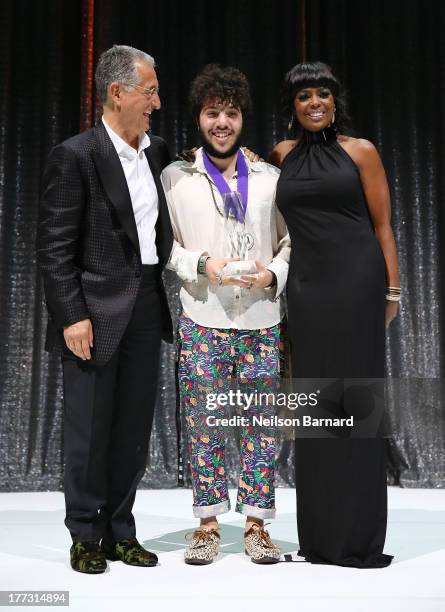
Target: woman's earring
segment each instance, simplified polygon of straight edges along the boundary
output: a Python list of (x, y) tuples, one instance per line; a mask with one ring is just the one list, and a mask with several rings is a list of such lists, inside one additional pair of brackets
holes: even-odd
[(292, 113), (290, 120), (288, 124), (288, 127), (287, 125), (289, 132), (292, 129), (294, 121), (294, 114)]
[(334, 107), (334, 111), (331, 121), (331, 127), (335, 122), (335, 109)]

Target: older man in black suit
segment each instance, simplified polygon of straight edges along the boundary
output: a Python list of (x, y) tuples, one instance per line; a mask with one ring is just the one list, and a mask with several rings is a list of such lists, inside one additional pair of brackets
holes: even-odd
[(73, 569), (87, 573), (100, 573), (106, 569), (106, 558), (140, 566), (156, 566), (157, 556), (143, 548), (137, 540), (132, 509), (138, 484), (145, 469), (157, 387), (160, 338), (171, 341), (172, 329), (161, 273), (172, 248), (172, 233), (159, 173), (171, 161), (163, 139), (148, 134), (151, 113), (161, 107), (153, 57), (131, 47), (116, 45), (101, 55), (96, 72), (96, 87), (103, 106), (103, 117), (97, 126), (62, 143), (51, 151), (44, 175), (38, 236), (38, 258), (43, 277), (49, 316), (47, 348), (62, 351), (65, 413), (65, 475), (66, 523), (73, 540), (70, 555)]

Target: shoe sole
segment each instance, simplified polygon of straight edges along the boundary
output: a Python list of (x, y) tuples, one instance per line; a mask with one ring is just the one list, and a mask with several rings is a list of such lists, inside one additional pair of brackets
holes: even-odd
[(245, 554), (250, 557), (252, 562), (258, 564), (274, 564), (279, 563), (279, 559), (278, 559), (271, 557), (264, 557), (260, 559), (256, 560), (252, 558), (251, 558), (247, 550), (245, 550)]
[(158, 560), (152, 562), (148, 564), (130, 563), (120, 559), (118, 556), (106, 554), (106, 559), (110, 561), (122, 561), (124, 564), (135, 567), (153, 567), (157, 565), (158, 564)]
[(94, 575), (103, 573), (105, 572), (107, 568), (96, 570), (86, 571), (75, 568), (71, 566), (74, 572), (75, 571), (79, 573), (86, 574), (90, 574)]
[(184, 559), (185, 563), (191, 565), (207, 565), (213, 563), (213, 560), (209, 560), (191, 559)]
[(146, 564), (130, 563), (123, 561), (123, 563), (129, 566), (136, 567), (153, 567), (157, 566), (158, 563), (157, 562), (149, 563), (151, 564)]

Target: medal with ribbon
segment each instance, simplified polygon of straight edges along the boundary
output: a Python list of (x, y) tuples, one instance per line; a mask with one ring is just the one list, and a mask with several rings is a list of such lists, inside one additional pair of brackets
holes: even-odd
[(245, 223), (248, 200), (248, 167), (241, 149), (237, 154), (237, 191), (232, 191), (219, 169), (215, 165), (203, 149), (203, 161), (206, 171), (221, 195), (224, 205), (225, 228), (227, 251), (226, 255), (231, 258), (238, 258), (239, 261), (227, 263), (223, 270), (223, 276), (239, 276), (245, 274), (251, 274), (256, 272), (256, 266), (254, 261), (248, 261), (248, 251), (254, 246), (254, 239), (251, 233), (246, 232)]
[(219, 170), (214, 164), (204, 150), (202, 152), (204, 165), (208, 174), (211, 178), (218, 190), (225, 204), (225, 213), (234, 217), (239, 223), (244, 223), (248, 200), (248, 168), (244, 156), (240, 150), (238, 150), (237, 157), (237, 192), (240, 194), (242, 207), (238, 206), (238, 200), (237, 195), (232, 191), (227, 182)]

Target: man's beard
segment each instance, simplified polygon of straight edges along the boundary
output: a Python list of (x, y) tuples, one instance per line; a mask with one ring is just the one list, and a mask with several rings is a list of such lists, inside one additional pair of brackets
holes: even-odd
[(233, 145), (226, 151), (222, 152), (216, 149), (209, 141), (204, 133), (199, 129), (199, 134), (201, 141), (202, 146), (208, 155), (220, 159), (226, 159), (232, 156), (237, 152), (240, 147), (242, 136), (242, 132), (240, 132)]

